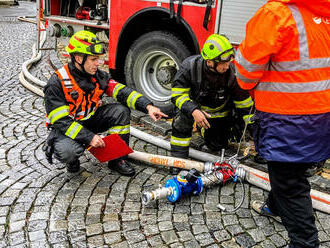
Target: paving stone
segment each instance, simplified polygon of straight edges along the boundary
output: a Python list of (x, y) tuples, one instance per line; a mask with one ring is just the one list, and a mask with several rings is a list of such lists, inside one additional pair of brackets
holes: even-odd
[(247, 233), (252, 237), (255, 242), (260, 242), (264, 240), (265, 240), (265, 236), (262, 230), (263, 229), (257, 228), (255, 229), (253, 229), (247, 230)]
[(157, 219), (156, 215), (141, 215), (140, 218), (140, 222), (142, 226), (147, 225), (155, 224), (157, 223)]
[(160, 247), (164, 244), (162, 240), (160, 235), (154, 235), (156, 236), (148, 237), (147, 236), (147, 240), (151, 247)]
[(173, 225), (176, 231), (180, 232), (181, 231), (185, 231), (190, 230), (190, 225), (187, 223), (173, 223)]
[(122, 230), (125, 231), (136, 230), (140, 229), (140, 225), (139, 221), (131, 221), (127, 222), (122, 222)]
[(253, 219), (246, 219), (240, 218), (239, 221), (243, 228), (246, 229), (256, 228), (256, 225)]
[(175, 232), (173, 230), (169, 231), (161, 232), (161, 234), (162, 238), (167, 245), (172, 243), (177, 242), (179, 241), (177, 236)]
[(132, 231), (124, 232), (124, 237), (125, 237), (127, 241), (130, 245), (144, 240), (145, 238), (145, 237), (141, 231), (134, 230)]
[(195, 240), (191, 240), (193, 241), (188, 241), (184, 243), (184, 247), (189, 248), (196, 248), (201, 247), (199, 243)]
[(194, 235), (190, 232), (192, 231), (180, 231), (182, 232), (177, 232), (180, 241), (183, 242), (187, 241), (192, 240), (194, 239)]
[(228, 240), (232, 237), (231, 236), (226, 230), (219, 230), (221, 231), (217, 231), (213, 233), (214, 236), (217, 241), (221, 243), (224, 241)]
[(54, 244), (63, 242), (67, 241), (67, 237), (68, 238), (65, 231), (60, 231), (56, 232), (50, 232), (49, 234), (49, 238), (48, 240), (50, 244)]
[(44, 230), (40, 230), (40, 231), (29, 232), (29, 238), (31, 242), (34, 242), (40, 240), (46, 240), (46, 238), (47, 238)]
[(47, 248), (51, 246), (48, 245), (46, 238), (45, 240), (38, 240), (34, 242), (30, 242), (29, 247), (32, 248), (38, 248), (43, 247)]
[(221, 246), (224, 248), (240, 248), (240, 246), (238, 244), (231, 240), (227, 241), (226, 241), (222, 243), (221, 242)]
[(176, 222), (188, 222), (188, 215), (186, 214), (173, 214), (173, 221)]
[(142, 228), (144, 229), (144, 234), (147, 236), (151, 236), (159, 233), (159, 229), (157, 225), (146, 225)]
[(88, 225), (86, 228), (86, 233), (87, 237), (99, 234), (102, 234), (103, 232), (103, 228), (101, 223), (96, 224)]
[(286, 241), (279, 235), (277, 234), (275, 234), (269, 237), (272, 242), (278, 247), (282, 247), (282, 246), (286, 245)]
[(104, 242), (103, 235), (96, 235), (98, 236), (94, 236), (87, 238), (87, 246), (90, 247), (100, 247), (104, 245)]
[(270, 240), (266, 240), (262, 242), (261, 241), (260, 246), (263, 248), (275, 248), (276, 247), (272, 241)]
[(20, 221), (10, 222), (9, 226), (10, 228), (9, 227), (9, 232), (11, 233), (19, 231), (23, 229), (25, 225), (25, 220)]
[(164, 231), (172, 230), (173, 228), (172, 222), (168, 221), (162, 221), (164, 222), (159, 222), (158, 225), (159, 229), (161, 232)]
[(127, 242), (128, 241), (124, 241), (122, 242), (111, 246), (114, 248), (129, 248), (129, 246)]
[(26, 243), (25, 242), (25, 238), (24, 233), (23, 231), (18, 231), (20, 232), (17, 232), (9, 234), (8, 239), (11, 246), (22, 244)]
[(214, 241), (210, 234), (208, 233), (201, 233), (203, 234), (199, 234), (195, 236), (196, 240), (200, 243), (201, 246), (211, 245), (210, 244), (214, 243)]
[[(171, 221), (172, 217), (172, 216), (171, 212), (165, 211), (158, 211), (158, 216), (157, 221), (160, 222), (167, 221)], [(173, 218), (175, 218), (177, 216), (183, 216), (179, 214), (173, 214)]]
[(192, 225), (192, 231), (194, 235), (198, 235), (199, 234), (208, 232), (208, 229), (206, 225)]
[(202, 215), (193, 215), (189, 217), (189, 222), (191, 225), (196, 224), (205, 224), (205, 223), (204, 219)]
[(134, 221), (139, 219), (138, 213), (134, 212), (128, 212), (124, 213), (125, 212), (121, 213), (122, 222), (123, 221)]
[(109, 232), (118, 231), (120, 230), (120, 225), (119, 221), (111, 221), (103, 223), (103, 228), (105, 232)]
[(104, 234), (105, 245), (106, 244), (110, 245), (121, 242), (122, 240), (121, 233), (119, 232), (111, 232), (113, 233), (108, 233)]
[(51, 220), (49, 226), (49, 231), (52, 232), (62, 231), (67, 230), (68, 226), (68, 221), (64, 220)]
[(235, 236), (235, 238), (236, 242), (242, 247), (253, 247), (256, 243), (252, 238), (252, 237), (245, 233), (246, 234), (242, 234)]
[(230, 225), (232, 226), (228, 226), (227, 225), (226, 230), (228, 230), (232, 236), (237, 236), (235, 235), (240, 234), (244, 232), (244, 231), (240, 225)]

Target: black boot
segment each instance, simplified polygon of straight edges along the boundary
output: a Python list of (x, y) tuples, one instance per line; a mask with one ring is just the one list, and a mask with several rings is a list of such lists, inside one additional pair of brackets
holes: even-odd
[(66, 165), (67, 169), (68, 172), (71, 173), (75, 173), (79, 171), (80, 167), (80, 162), (81, 161), (77, 160), (72, 163)]
[(126, 160), (120, 159), (115, 159), (117, 160), (109, 161), (108, 164), (108, 168), (116, 171), (122, 175), (127, 176), (132, 176), (135, 174), (135, 170), (134, 169)]

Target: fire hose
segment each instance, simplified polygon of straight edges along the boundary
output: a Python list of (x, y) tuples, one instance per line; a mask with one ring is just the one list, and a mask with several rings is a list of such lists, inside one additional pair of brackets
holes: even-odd
[[(268, 174), (259, 170), (240, 164), (240, 166), (244, 169), (246, 173), (245, 180), (251, 184), (261, 188), (268, 191), (270, 190), (270, 186)], [(29, 76), (30, 81), (42, 87), (46, 84), (44, 81), (41, 85), (40, 80), (34, 77), (29, 73), (27, 68), (33, 63), (37, 61), (35, 53), (35, 48), (33, 48), (34, 54), (32, 58), (24, 63), (22, 67), (22, 71), (19, 78), (22, 84), (31, 91), (38, 95), (43, 97), (43, 93), (41, 89), (33, 85), (29, 82), (25, 80), (24, 76)], [(330, 195), (316, 190), (311, 189), (311, 194), (312, 202), (314, 208), (323, 212), (330, 214)], [(139, 130), (133, 127), (130, 128), (130, 129), (133, 136), (167, 150), (170, 150), (170, 146), (169, 142), (146, 133)], [(208, 161), (215, 162), (219, 160), (219, 157), (208, 153), (203, 152), (190, 148), (189, 151), (190, 157), (202, 161)], [(154, 163), (150, 160), (157, 161), (162, 161), (164, 159), (165, 162), (167, 158), (164, 158), (159, 159), (159, 155), (151, 155), (147, 153), (142, 153), (136, 151), (128, 156), (132, 158), (150, 163)], [(180, 163), (181, 159), (176, 158), (171, 161), (179, 161), (173, 164), (161, 164), (163, 165), (172, 166), (176, 166)], [(177, 167), (180, 168), (188, 169), (191, 162), (183, 160), (185, 168), (181, 165), (181, 167)], [(200, 171), (204, 171), (204, 167), (208, 167), (203, 163), (194, 161), (198, 164), (199, 163)], [(156, 162), (157, 165), (162, 163)], [(39, 54), (38, 55), (38, 59), (40, 59)], [(192, 165), (191, 168), (195, 168)]]

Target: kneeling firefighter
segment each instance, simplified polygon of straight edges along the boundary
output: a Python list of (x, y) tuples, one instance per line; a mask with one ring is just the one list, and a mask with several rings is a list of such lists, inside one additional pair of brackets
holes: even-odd
[[(44, 89), (45, 97), (45, 104), (47, 115), (47, 120), (46, 124), (51, 130), (51, 131), (46, 143), (46, 153), (48, 161), (52, 162), (52, 153), (60, 161), (66, 164), (68, 172), (75, 172), (79, 171), (80, 165), (79, 158), (83, 153), (86, 147), (90, 146), (95, 147), (105, 147), (103, 139), (96, 133), (105, 132), (109, 134), (118, 134), (129, 145), (130, 125), (130, 108), (136, 109), (147, 113), (156, 121), (166, 116), (145, 97), (139, 93), (112, 79), (110, 74), (98, 69), (98, 67), (102, 62), (99, 57), (105, 53), (104, 43), (100, 42), (94, 33), (87, 31), (79, 31), (70, 38), (66, 51), (71, 55), (71, 63), (65, 65), (53, 74)], [(126, 176), (132, 176), (135, 172), (133, 167), (123, 157), (118, 159), (108, 162), (108, 167)], [(101, 99), (104, 94), (109, 96), (120, 102), (103, 105)]]
[(171, 100), (179, 110), (172, 124), (171, 149), (171, 155), (176, 157), (185, 158), (189, 157), (189, 148), (194, 120), (200, 129), (206, 145), (210, 150), (217, 151), (227, 147), (230, 134), (230, 130), (234, 124), (232, 116), (233, 110), (240, 117), (238, 121), (249, 123), (252, 116), (249, 112), (253, 102), (248, 92), (240, 88), (236, 80), (234, 67), (231, 62), (234, 58), (234, 50), (228, 39), (224, 35), (212, 34), (206, 41), (202, 48), (201, 55), (197, 55), (189, 57), (183, 61), (175, 77), (171, 93)]

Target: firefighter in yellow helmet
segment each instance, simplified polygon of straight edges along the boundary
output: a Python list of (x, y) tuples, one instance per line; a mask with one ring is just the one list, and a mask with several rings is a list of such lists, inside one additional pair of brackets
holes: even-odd
[[(129, 145), (130, 125), (130, 108), (139, 110), (149, 114), (155, 121), (166, 116), (145, 97), (139, 93), (112, 79), (110, 74), (98, 69), (101, 63), (100, 56), (105, 54), (105, 44), (99, 41), (95, 34), (88, 31), (79, 31), (70, 38), (69, 43), (65, 49), (71, 55), (71, 63), (65, 65), (54, 73), (44, 89), (45, 97), (45, 104), (47, 115), (47, 120), (46, 124), (51, 131), (46, 143), (46, 154), (49, 161), (52, 162), (52, 153), (59, 160), (67, 165), (68, 172), (75, 172), (79, 171), (80, 165), (79, 158), (83, 153), (86, 147), (90, 146), (95, 147), (105, 147), (104, 142), (98, 133), (105, 132), (109, 134), (119, 134), (124, 141)], [(108, 167), (119, 172), (121, 175), (131, 176), (135, 173), (134, 168), (123, 158), (108, 162)], [(102, 96), (105, 94), (120, 102), (102, 105)]]
[(233, 111), (241, 118), (237, 121), (244, 125), (244, 121), (249, 122), (250, 118), (249, 111), (253, 102), (247, 91), (240, 89), (235, 78), (234, 67), (231, 63), (235, 55), (233, 47), (225, 36), (216, 34), (212, 34), (205, 42), (202, 49), (201, 54), (189, 57), (183, 61), (175, 77), (171, 92), (172, 102), (179, 110), (177, 115), (174, 119), (172, 125), (171, 148), (171, 155), (176, 157), (187, 158), (189, 154), (189, 148), (194, 120), (200, 129), (206, 145), (211, 151), (217, 151), (227, 147), (230, 129), (238, 123), (233, 123)]

